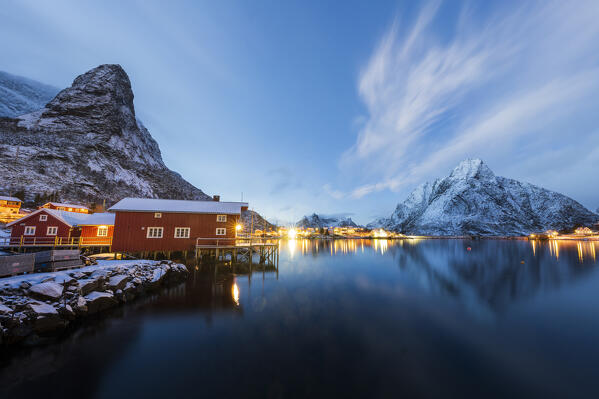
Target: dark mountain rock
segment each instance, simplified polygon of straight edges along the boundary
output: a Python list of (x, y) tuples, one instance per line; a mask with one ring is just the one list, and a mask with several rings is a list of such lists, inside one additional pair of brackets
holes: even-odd
[(208, 196), (165, 166), (157, 143), (140, 121), (136, 119), (130, 80), (124, 70), (118, 65), (101, 65), (76, 78), (71, 87), (64, 89), (42, 109), (14, 118), (0, 118), (0, 163), (6, 169), (0, 182), (0, 192), (15, 192), (23, 190), (30, 199), (35, 195), (56, 193), (55, 199), (93, 202), (105, 200), (114, 202), (124, 197), (151, 197), (208, 200)]
[(296, 225), (301, 228), (316, 228), (339, 227), (360, 227), (349, 217), (342, 217), (319, 215), (315, 213), (308, 216), (304, 216)]

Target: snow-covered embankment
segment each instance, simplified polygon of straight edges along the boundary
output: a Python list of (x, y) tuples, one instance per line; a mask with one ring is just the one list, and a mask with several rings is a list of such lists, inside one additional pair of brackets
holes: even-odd
[(118, 305), (164, 285), (185, 280), (188, 275), (188, 270), (184, 265), (168, 261), (134, 260), (136, 261), (99, 261), (98, 265), (60, 272), (33, 274), (0, 279), (0, 342), (7, 344), (16, 343), (26, 340), (34, 343), (41, 336), (50, 335), (63, 330), (71, 321)]

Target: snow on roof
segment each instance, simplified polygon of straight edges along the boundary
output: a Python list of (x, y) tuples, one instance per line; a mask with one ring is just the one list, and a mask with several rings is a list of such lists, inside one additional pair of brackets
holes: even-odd
[(85, 206), (76, 204), (62, 203), (53, 202), (49, 202), (43, 205), (44, 206), (50, 204), (57, 207), (74, 208), (84, 209), (88, 210), (90, 209)]
[(0, 200), (11, 201), (15, 201), (22, 202), (19, 198), (6, 196), (0, 196)]
[(248, 203), (238, 202), (203, 201), (181, 200), (157, 199), (139, 198), (124, 198), (108, 210), (113, 211), (157, 212), (198, 213), (221, 214), (241, 214), (241, 207), (248, 207)]
[(87, 214), (70, 212), (66, 211), (45, 208), (41, 208), (22, 218), (9, 223), (5, 226), (9, 227), (41, 212), (45, 212), (57, 218), (70, 226), (99, 225), (114, 225), (115, 219), (115, 214), (106, 212), (102, 213)]

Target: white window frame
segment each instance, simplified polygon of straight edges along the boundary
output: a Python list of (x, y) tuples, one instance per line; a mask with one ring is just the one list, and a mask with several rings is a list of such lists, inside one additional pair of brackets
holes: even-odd
[[(153, 238), (151, 239), (158, 238), (158, 239), (163, 238), (163, 236), (164, 228), (162, 227), (147, 227), (146, 232), (147, 230), (146, 238)], [(155, 233), (160, 232), (159, 236)]]
[(41, 214), (39, 220), (40, 221), (47, 221), (47, 215), (45, 214)]
[(227, 222), (227, 215), (217, 215), (217, 222), (222, 223), (223, 223)]
[(154, 218), (162, 218), (162, 213), (160, 212), (155, 212), (154, 214)]
[[(109, 230), (108, 226), (102, 226), (97, 228), (97, 237), (107, 237), (108, 235), (108, 230)], [(102, 231), (104, 234), (99, 233)]]
[(58, 230), (58, 226), (48, 226), (47, 229), (46, 235), (49, 236), (57, 236)]
[(174, 232), (174, 238), (190, 238), (190, 227), (175, 227)]
[(216, 228), (216, 235), (218, 236), (222, 236), (226, 235), (226, 228)]
[(25, 226), (24, 231), (24, 235), (27, 236), (34, 236), (36, 231), (36, 226)]

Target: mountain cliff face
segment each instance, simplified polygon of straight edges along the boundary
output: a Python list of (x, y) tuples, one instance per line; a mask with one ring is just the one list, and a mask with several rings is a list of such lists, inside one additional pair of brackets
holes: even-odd
[(60, 92), (58, 88), (40, 83), (30, 79), (0, 71), (0, 117), (13, 117), (40, 109)]
[(377, 220), (368, 226), (373, 227), (381, 227), (408, 234), (441, 235), (467, 235), (500, 236), (527, 235), (533, 232), (569, 229), (581, 225), (590, 225), (596, 221), (597, 216), (574, 200), (561, 194), (515, 180), (497, 176), (479, 159), (462, 161), (447, 177), (423, 184), (416, 188), (403, 203), (399, 204), (390, 218)]
[(277, 226), (269, 222), (265, 219), (258, 213), (252, 210), (242, 211), (241, 218), (241, 223), (243, 227), (243, 233), (249, 233), (253, 225), (253, 231), (259, 230), (266, 231), (277, 231)]
[(309, 216), (304, 216), (301, 220), (296, 223), (297, 227), (304, 228), (315, 228), (338, 227), (359, 227), (351, 218), (347, 217), (347, 218), (319, 215), (315, 213)]
[(0, 163), (3, 169), (0, 192), (14, 192), (23, 190), (29, 199), (38, 194), (56, 193), (56, 199), (63, 201), (103, 201), (113, 202), (125, 197), (154, 197), (178, 199), (210, 199), (207, 195), (186, 181), (178, 174), (167, 168), (163, 162), (158, 145), (144, 126), (135, 116), (130, 79), (120, 65), (101, 65), (76, 78), (71, 87), (64, 89), (42, 108), (36, 111), (13, 118), (0, 118)]

